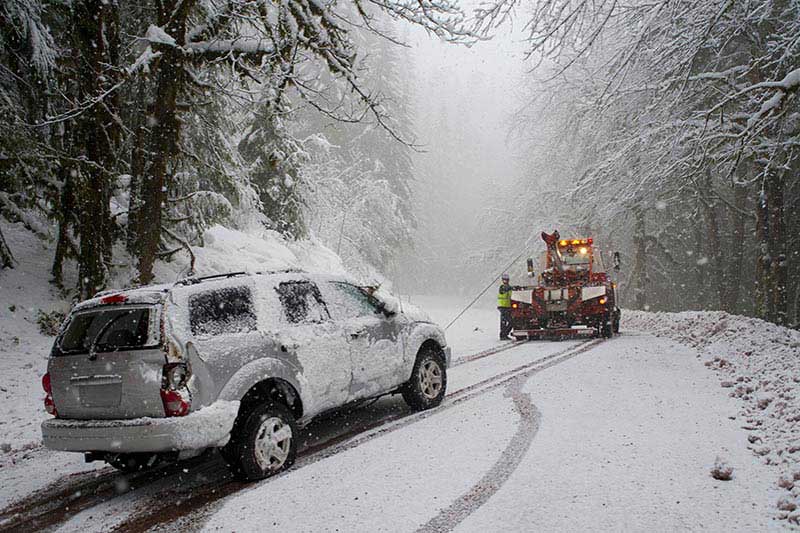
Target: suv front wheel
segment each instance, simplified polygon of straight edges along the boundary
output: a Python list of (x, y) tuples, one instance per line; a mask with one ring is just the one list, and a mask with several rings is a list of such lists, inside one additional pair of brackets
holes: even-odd
[(402, 389), (402, 395), (407, 404), (414, 410), (424, 410), (438, 406), (444, 398), (446, 390), (447, 380), (445, 361), (441, 352), (427, 347), (419, 353), (409, 380)]
[(257, 406), (248, 414), (242, 424), (232, 432), (231, 440), (225, 448), (223, 453), (235, 476), (248, 481), (266, 478), (286, 469), (294, 464), (299, 433), (295, 418), (287, 407), (281, 403), (269, 402)]

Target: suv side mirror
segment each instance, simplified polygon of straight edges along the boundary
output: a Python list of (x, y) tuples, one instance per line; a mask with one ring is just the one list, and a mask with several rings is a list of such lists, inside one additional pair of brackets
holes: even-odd
[(618, 251), (613, 253), (613, 267), (616, 271), (620, 270), (621, 261), (620, 257), (620, 253)]
[(395, 313), (391, 311), (387, 310), (385, 303), (381, 301), (376, 299), (375, 302), (376, 309), (375, 310), (375, 314), (383, 314), (387, 319), (395, 315)]

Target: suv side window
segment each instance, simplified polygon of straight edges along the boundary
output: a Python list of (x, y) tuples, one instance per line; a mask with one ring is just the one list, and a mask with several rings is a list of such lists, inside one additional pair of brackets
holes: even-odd
[(338, 318), (348, 319), (363, 316), (374, 315), (376, 311), (376, 307), (371, 303), (370, 299), (362, 290), (355, 286), (348, 283), (335, 281), (328, 283), (332, 290), (328, 291), (330, 294), (330, 303), (333, 308), (334, 315)]
[(225, 333), (238, 333), (252, 331), (256, 329), (257, 320), (253, 305), (253, 299), (251, 291), (248, 287), (227, 287), (191, 295), (189, 301), (191, 330), (194, 335), (201, 336), (219, 335)]
[(310, 281), (291, 281), (280, 283), (275, 289), (278, 294), (287, 320), (291, 323), (314, 322), (321, 322), (330, 319), (330, 315), (318, 287)]

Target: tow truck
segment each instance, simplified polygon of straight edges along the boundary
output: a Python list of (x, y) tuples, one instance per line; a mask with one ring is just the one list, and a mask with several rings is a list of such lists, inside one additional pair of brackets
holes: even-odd
[[(552, 234), (542, 233), (542, 238), (546, 244), (545, 267), (538, 279), (538, 285), (517, 287), (512, 293), (511, 320), (513, 329), (511, 335), (517, 339), (566, 338), (580, 336), (600, 336), (608, 338), (619, 332), (621, 312), (617, 304), (617, 286), (603, 267), (601, 254), (595, 249), (593, 237), (564, 239), (556, 229)], [(614, 270), (619, 270), (619, 253), (613, 254)], [(528, 274), (534, 276), (533, 260), (528, 258)]]

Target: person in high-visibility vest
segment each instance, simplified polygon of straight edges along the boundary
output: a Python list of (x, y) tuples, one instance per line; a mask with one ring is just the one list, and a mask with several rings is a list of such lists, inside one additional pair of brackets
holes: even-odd
[(501, 278), (502, 282), (499, 288), (497, 299), (497, 306), (500, 313), (500, 333), (499, 338), (502, 340), (509, 340), (509, 334), (512, 330), (511, 319), (512, 300), (511, 298), (513, 290), (519, 290), (519, 287), (511, 286), (509, 274), (504, 273)]

